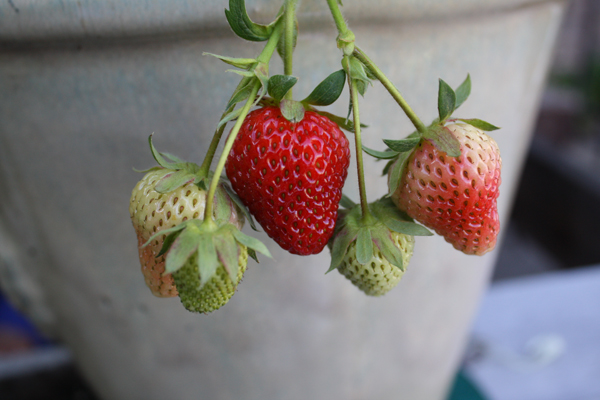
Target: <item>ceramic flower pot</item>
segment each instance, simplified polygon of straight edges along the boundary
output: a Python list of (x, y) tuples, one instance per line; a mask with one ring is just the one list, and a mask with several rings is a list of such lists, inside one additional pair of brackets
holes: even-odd
[[(237, 292), (227, 306), (208, 316), (186, 312), (176, 299), (155, 299), (144, 285), (137, 257), (136, 240), (128, 214), (129, 195), (141, 175), (131, 169), (154, 165), (145, 141), (152, 131), (158, 148), (200, 163), (225, 103), (238, 80), (217, 59), (201, 56), (203, 51), (232, 56), (256, 56), (262, 46), (236, 39), (222, 17), (227, 0), (145, 1), (67, 1), (0, 3), (0, 251), (0, 283), (11, 299), (39, 325), (69, 345), (81, 370), (102, 398), (114, 400), (157, 399), (442, 399), (459, 361), (471, 320), (494, 263), (495, 252), (481, 257), (462, 255), (440, 238), (417, 238), (414, 257), (400, 285), (382, 298), (367, 298), (337, 272), (324, 275), (329, 263), (328, 251), (309, 257), (290, 256), (261, 234), (275, 257), (250, 266)], [(401, 91), (418, 115), (427, 122), (435, 117), (438, 77), (456, 86), (470, 73), (474, 85), (471, 97), (456, 114), (485, 119), (503, 128), (494, 133), (504, 161), (499, 209), (504, 224), (520, 170), (564, 4), (556, 1), (507, 0), (346, 1), (343, 9), (359, 42)], [(340, 67), (340, 55), (325, 1), (303, 0), (300, 17), (301, 30), (296, 55), (297, 97), (305, 95), (322, 79)], [(381, 138), (400, 138), (413, 131), (408, 120), (380, 86), (370, 87), (361, 105), (361, 118), (370, 127), (364, 131), (365, 146), (382, 149)], [(379, 175), (383, 164), (368, 160), (366, 170), (371, 200), (386, 192), (386, 180)], [(248, 0), (249, 13), (258, 21), (267, 21), (279, 6), (280, 0)], [(350, 173), (346, 193), (357, 199), (356, 175)], [(341, 100), (330, 111), (344, 114), (347, 105)]]

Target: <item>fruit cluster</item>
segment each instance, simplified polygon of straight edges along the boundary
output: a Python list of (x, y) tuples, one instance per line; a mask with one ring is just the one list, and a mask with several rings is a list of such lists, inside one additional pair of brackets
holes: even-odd
[[(153, 294), (159, 297), (179, 297), (185, 308), (193, 312), (208, 313), (226, 304), (234, 293), (246, 270), (249, 256), (257, 261), (257, 252), (270, 257), (270, 252), (264, 244), (241, 231), (246, 219), (255, 230), (254, 218), (281, 248), (298, 255), (318, 254), (328, 245), (331, 253), (330, 271), (336, 269), (367, 295), (380, 297), (397, 285), (411, 260), (416, 236), (432, 236), (429, 227), (464, 254), (482, 255), (494, 248), (499, 229), (496, 201), (499, 193), (501, 162), (498, 146), (485, 132), (498, 128), (482, 120), (453, 118), (452, 114), (470, 95), (471, 81), (469, 76), (455, 91), (441, 79), (438, 96), (438, 117), (428, 127), (423, 124), (382, 71), (358, 46), (340, 11), (338, 0), (327, 1), (338, 30), (337, 43), (342, 52), (342, 69), (331, 74), (300, 102), (293, 99), (292, 88), (298, 79), (292, 75), (293, 52), (298, 32), (296, 16), (297, 0), (287, 0), (271, 25), (259, 25), (247, 16), (244, 0), (230, 0), (226, 17), (233, 31), (244, 40), (267, 42), (257, 59), (236, 58), (212, 55), (237, 68), (242, 78), (226, 106), (203, 163), (199, 166), (155, 149), (150, 136), (150, 148), (158, 166), (151, 168), (133, 190), (130, 202), (130, 215), (137, 235), (140, 261), (145, 281)], [(382, 152), (362, 146), (359, 100), (374, 81), (382, 84), (416, 127), (416, 131), (403, 139), (384, 139), (387, 148)], [(363, 169), (363, 153), (388, 161), (383, 171), (388, 177), (388, 195), (369, 204)], [(360, 203), (355, 203), (342, 194), (350, 162), (350, 144), (342, 129), (352, 133), (355, 141)], [(320, 109), (337, 101), (347, 82), (350, 94), (348, 118), (336, 116)], [(269, 76), (269, 61), (276, 50), (284, 61), (284, 74)], [(215, 168), (210, 168), (227, 123), (234, 123)]]

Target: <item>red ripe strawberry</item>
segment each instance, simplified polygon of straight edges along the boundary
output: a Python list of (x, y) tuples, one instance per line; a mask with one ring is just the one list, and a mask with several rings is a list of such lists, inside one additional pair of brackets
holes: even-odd
[(294, 254), (307, 255), (321, 252), (333, 233), (338, 207), (350, 160), (349, 142), (336, 124), (315, 112), (306, 111), (303, 119), (296, 123), (288, 121), (277, 107), (265, 107), (252, 112), (246, 117), (227, 160), (226, 172), (234, 190), (269, 235), (284, 249)]
[(497, 200), (499, 193), (501, 162), (499, 150), (495, 141), (482, 131), (468, 124), (456, 123), (446, 127), (460, 142), (461, 156), (454, 158), (439, 150), (429, 140), (422, 140), (409, 158), (399, 187), (392, 195), (393, 200), (399, 208), (406, 211), (408, 215), (440, 234), (457, 249), (467, 254), (483, 255), (494, 248), (499, 230), (499, 222), (497, 210)]

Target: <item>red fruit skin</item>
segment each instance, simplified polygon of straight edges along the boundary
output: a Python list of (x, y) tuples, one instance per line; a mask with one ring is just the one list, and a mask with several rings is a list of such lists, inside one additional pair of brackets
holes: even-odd
[(482, 255), (492, 250), (495, 246), (500, 227), (497, 210), (497, 201), (501, 179), (500, 173), (502, 164), (498, 147), (495, 141), (482, 131), (467, 124), (453, 124), (446, 126), (460, 142), (461, 156), (454, 158), (439, 150), (428, 140), (422, 141), (409, 158), (400, 186), (392, 196), (394, 203), (411, 217), (434, 230), (457, 249), (467, 254)]
[(269, 236), (283, 248), (293, 254), (304, 255), (317, 254), (323, 250), (334, 230), (338, 207), (350, 160), (349, 142), (338, 126), (327, 118), (307, 110), (302, 121), (293, 123), (283, 117), (278, 107), (264, 107), (248, 114), (233, 145), (226, 164), (226, 173), (235, 191)]

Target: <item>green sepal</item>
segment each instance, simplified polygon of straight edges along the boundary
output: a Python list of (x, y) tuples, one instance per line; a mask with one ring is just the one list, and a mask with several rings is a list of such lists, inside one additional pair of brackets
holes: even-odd
[(473, 126), (475, 126), (474, 127), (484, 131), (492, 131), (496, 130), (500, 128), (480, 119), (459, 119), (461, 118), (457, 119)]
[(217, 126), (217, 130), (218, 129), (225, 124), (237, 118), (241, 114), (242, 108), (238, 108), (238, 109), (233, 110), (224, 116), (219, 122)]
[(461, 84), (455, 91), (456, 100), (455, 103), (454, 110), (458, 109), (467, 99), (469, 97), (471, 90), (471, 81), (469, 73), (465, 80)]
[(389, 230), (383, 226), (377, 226), (371, 230), (372, 241), (382, 254), (386, 260), (404, 272), (406, 267), (403, 264), (402, 253), (400, 249), (396, 246)]
[[(147, 246), (154, 240), (159, 237), (163, 235), (167, 235), (167, 238), (169, 234), (183, 230), (187, 225), (190, 221), (186, 221), (173, 227), (162, 230), (153, 234), (141, 247), (143, 248)], [(158, 256), (166, 253), (167, 249), (163, 252), (162, 248)], [(164, 244), (163, 247), (164, 249)]]
[(247, 99), (250, 95), (254, 86), (255, 81), (254, 77), (250, 78), (244, 77), (240, 82), (238, 86), (232, 95), (226, 107), (227, 111), (236, 104)]
[(239, 249), (235, 239), (231, 232), (222, 232), (223, 228), (220, 228), (218, 233), (213, 238), (213, 242), (215, 246), (217, 257), (225, 269), (235, 286), (237, 283), (237, 276), (239, 268), (238, 257), (239, 259)]
[(373, 257), (373, 243), (370, 229), (366, 227), (361, 227), (358, 232), (356, 242), (356, 258), (359, 263), (363, 265), (369, 262)]
[(389, 169), (389, 179), (388, 181), (389, 195), (392, 195), (398, 188), (401, 182), (401, 179), (407, 163), (409, 157), (412, 153), (412, 151), (408, 151), (399, 154), (396, 160)]
[(304, 106), (299, 101), (285, 99), (280, 102), (280, 109), (283, 116), (289, 121), (295, 123), (302, 121), (304, 117), (305, 111)]
[(199, 178), (194, 174), (182, 169), (166, 175), (156, 184), (155, 189), (158, 193), (168, 193), (190, 182), (194, 182)]
[(255, 23), (248, 16), (244, 0), (229, 0), (229, 10), (225, 9), (225, 13), (228, 23), (235, 34), (244, 39), (251, 41), (263, 41), (268, 40), (273, 30), (273, 26), (279, 17), (270, 25), (263, 25)]
[(253, 71), (256, 78), (258, 78), (261, 84), (261, 88), (256, 100), (253, 105), (253, 106), (257, 104), (267, 93), (268, 86), (269, 82), (269, 68), (268, 64), (263, 62), (259, 62)]
[(252, 216), (249, 211), (239, 197), (228, 184), (223, 184), (222, 186), (226, 191), (230, 198), (238, 207), (242, 212), (245, 217), (249, 221), (251, 228), (255, 231), (259, 231), (256, 226), (255, 222)]
[(278, 102), (282, 100), (292, 87), (297, 83), (298, 79), (297, 77), (286, 75), (273, 75), (268, 81), (268, 94), (272, 97)]
[(345, 225), (333, 239), (332, 237), (331, 261), (329, 269), (326, 272), (326, 274), (332, 271), (338, 267), (342, 262), (347, 250), (349, 245), (356, 239), (357, 231), (351, 233), (351, 228)]
[(224, 187), (227, 186), (223, 183), (219, 183), (219, 184), (215, 193), (214, 202), (213, 212), (215, 220), (218, 224), (223, 223), (229, 223), (231, 216), (232, 203), (233, 201), (228, 195), (228, 193)]
[(406, 138), (401, 140), (395, 140), (383, 139), (383, 142), (392, 150), (399, 153), (409, 151), (418, 145), (421, 140), (421, 137), (414, 137), (410, 138)]
[(198, 244), (199, 230), (197, 226), (189, 223), (177, 238), (176, 238), (166, 256), (165, 265), (165, 270), (164, 274), (167, 274), (175, 272), (181, 268), (198, 248)]
[(362, 95), (360, 96), (364, 96), (367, 87), (371, 82), (367, 74), (365, 65), (361, 61), (354, 57), (350, 57), (349, 64), (350, 71), (350, 75), (351, 79), (356, 80), (358, 92)]
[(394, 163), (394, 162), (393, 158), (392, 160), (388, 161), (384, 167), (382, 171), (382, 176), (383, 176), (387, 175), (391, 167)]
[(445, 120), (454, 112), (456, 105), (456, 95), (454, 91), (446, 82), (439, 78), (438, 106), (439, 118), (440, 122)]
[(202, 55), (208, 55), (217, 58), (222, 61), (228, 64), (241, 69), (249, 69), (258, 62), (256, 59), (248, 58), (237, 58), (222, 56), (215, 54), (207, 52), (203, 52)]
[(377, 159), (393, 159), (397, 157), (397, 156), (401, 153), (390, 149), (386, 149), (385, 151), (380, 151), (372, 149), (369, 148), (363, 145), (362, 144), (362, 148), (364, 152), (368, 154)]
[(136, 168), (132, 168), (133, 171), (139, 173), (147, 173), (153, 171), (161, 170), (165, 168), (159, 166), (155, 166), (144, 170), (141, 170)]
[(339, 204), (343, 207), (347, 209), (351, 209), (355, 207), (357, 204), (344, 194), (343, 193)]
[(414, 222), (402, 221), (395, 219), (386, 219), (382, 222), (391, 230), (396, 232), (412, 236), (433, 236), (433, 233), (423, 226), (415, 223)]
[(384, 197), (370, 204), (370, 209), (373, 215), (389, 229), (395, 232), (413, 236), (431, 236), (434, 234), (421, 225), (415, 223), (413, 219), (397, 208), (397, 207), (390, 198), (384, 196)]
[[(336, 124), (341, 128), (351, 133), (354, 133), (354, 125), (352, 121), (348, 119), (343, 117), (337, 116), (328, 112), (321, 111), (317, 110), (312, 110), (319, 114), (326, 117)], [(361, 123), (361, 128), (366, 128), (369, 126)]]
[(327, 106), (335, 102), (341, 94), (344, 88), (346, 79), (346, 72), (342, 69), (331, 74), (319, 84), (317, 86), (302, 102), (303, 103), (318, 106)]
[[(182, 231), (183, 230), (178, 230), (168, 234), (164, 240), (161, 249), (157, 255), (156, 254), (156, 258), (158, 258), (167, 253), (173, 244), (174, 242)], [(158, 233), (164, 234), (164, 230)]]
[(259, 263), (259, 259), (258, 258), (255, 250), (250, 248), (247, 248), (248, 255), (253, 259), (254, 259), (256, 263)]
[(237, 74), (242, 76), (246, 78), (251, 78), (255, 76), (255, 75), (252, 71), (248, 71), (242, 70), (244, 71), (236, 70), (229, 69), (224, 72), (229, 72)]
[(443, 126), (437, 125), (433, 125), (428, 128), (423, 135), (423, 138), (431, 141), (437, 149), (443, 152), (452, 157), (456, 157), (461, 156), (460, 143), (450, 130)]
[(219, 261), (213, 240), (213, 237), (211, 233), (202, 235), (198, 238), (197, 259), (200, 282), (200, 288), (202, 288), (213, 276), (219, 266)]
[(233, 235), (238, 242), (242, 244), (248, 248), (258, 252), (272, 259), (272, 256), (266, 245), (259, 240), (253, 237), (247, 235), (237, 229), (232, 231)]

